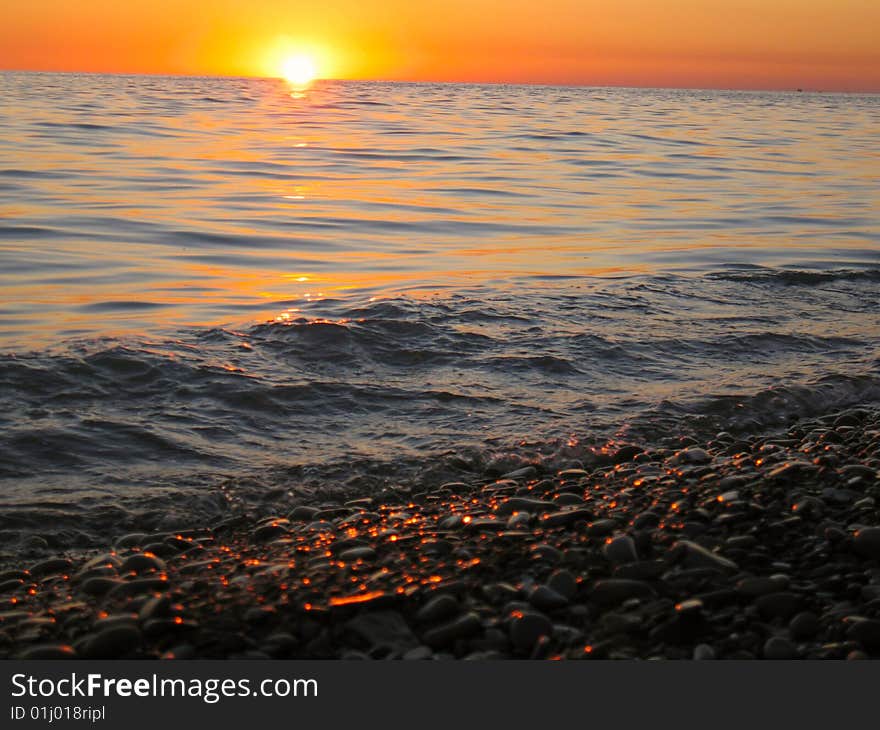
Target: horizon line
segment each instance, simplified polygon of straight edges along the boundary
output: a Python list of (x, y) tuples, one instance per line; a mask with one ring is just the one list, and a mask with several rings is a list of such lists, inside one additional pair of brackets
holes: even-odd
[[(430, 84), (512, 86), (536, 86), (540, 87), (626, 89), (699, 91), (785, 92), (796, 93), (847, 94), (880, 95), (880, 88), (830, 89), (806, 86), (753, 87), (743, 86), (653, 86), (638, 84), (608, 84), (583, 82), (517, 81), (486, 81), (443, 79), (371, 78), (317, 78), (310, 83), (323, 82)], [(100, 71), (78, 70), (0, 68), (0, 73), (54, 74), (110, 76), (138, 76), (149, 77), (205, 79), (209, 78), (247, 80), (286, 81), (283, 77), (241, 74), (153, 72), (135, 71)]]

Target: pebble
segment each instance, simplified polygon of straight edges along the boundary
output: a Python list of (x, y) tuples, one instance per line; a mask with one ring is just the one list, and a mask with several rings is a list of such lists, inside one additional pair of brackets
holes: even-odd
[(119, 569), (121, 573), (133, 572), (138, 574), (152, 572), (162, 572), (166, 570), (166, 563), (161, 559), (155, 555), (143, 553), (137, 553), (126, 558), (122, 563)]
[(423, 635), (424, 643), (435, 649), (442, 648), (456, 640), (472, 636), (480, 631), (483, 625), (477, 613), (471, 611), (460, 616), (447, 623), (440, 625), (429, 630)]
[(880, 560), (880, 527), (865, 527), (857, 531), (853, 538), (853, 547), (857, 553), (869, 558), (876, 560)]
[(631, 461), (637, 456), (643, 452), (643, 449), (634, 445), (625, 445), (617, 450), (613, 456), (614, 463), (619, 464)]
[(32, 577), (37, 578), (68, 572), (72, 566), (72, 562), (68, 559), (62, 558), (53, 558), (41, 562), (30, 568), (29, 572)]
[(251, 532), (252, 536), (256, 542), (268, 542), (284, 536), (288, 534), (288, 530), (286, 525), (273, 523), (260, 526)]
[(115, 544), (116, 547), (121, 549), (135, 547), (139, 547), (152, 539), (147, 533), (130, 533), (118, 539)]
[(296, 506), (289, 514), (288, 519), (309, 522), (313, 520), (315, 516), (321, 511), (318, 508), (304, 505)]
[(672, 458), (672, 463), (676, 465), (683, 464), (707, 464), (713, 459), (707, 451), (699, 447), (694, 446), (680, 451)]
[(880, 620), (875, 619), (854, 620), (847, 630), (847, 638), (856, 641), (869, 650), (880, 650)]
[(577, 592), (578, 585), (575, 576), (569, 571), (564, 569), (555, 571), (551, 574), (547, 580), (547, 586), (561, 596), (569, 600), (573, 599)]
[(538, 544), (532, 548), (531, 553), (534, 559), (551, 563), (557, 563), (562, 562), (564, 555), (559, 549), (547, 544)]
[(745, 578), (741, 580), (736, 584), (736, 588), (739, 593), (747, 596), (756, 597), (787, 589), (789, 581), (783, 577), (758, 576)]
[(801, 598), (797, 595), (793, 593), (784, 591), (759, 596), (754, 603), (758, 610), (765, 618), (770, 619), (777, 618), (788, 619), (798, 612), (802, 604)]
[(428, 646), (419, 646), (405, 652), (401, 658), (408, 661), (429, 660), (433, 658), (433, 652)]
[(762, 654), (765, 659), (774, 660), (788, 660), (798, 658), (798, 652), (796, 647), (788, 639), (779, 636), (775, 636), (768, 639), (764, 644)]
[(170, 612), (172, 602), (170, 596), (165, 594), (152, 597), (143, 604), (138, 614), (139, 621), (144, 622), (153, 619), (167, 616)]
[(714, 649), (711, 645), (705, 644), (699, 644), (694, 648), (692, 656), (693, 660), (712, 660), (716, 659), (716, 654)]
[(540, 613), (528, 611), (515, 612), (510, 623), (510, 638), (514, 648), (521, 652), (531, 652), (537, 641), (543, 636), (549, 636), (552, 632), (552, 624), (548, 618)]
[(77, 657), (75, 650), (71, 646), (64, 644), (45, 644), (32, 646), (19, 653), (16, 658), (22, 660), (56, 660), (73, 659)]
[(108, 597), (113, 598), (134, 596), (167, 589), (169, 583), (166, 579), (159, 577), (154, 577), (150, 578), (140, 578), (126, 582), (120, 581), (109, 591)]
[(607, 579), (597, 581), (590, 595), (592, 601), (602, 606), (607, 606), (621, 603), (631, 598), (648, 598), (654, 594), (654, 590), (647, 582), (629, 579)]
[(639, 559), (634, 540), (628, 535), (619, 535), (619, 536), (608, 539), (603, 547), (603, 553), (608, 560), (615, 564), (623, 564), (635, 562)]
[(376, 556), (376, 552), (373, 548), (366, 546), (362, 547), (357, 547), (345, 550), (339, 554), (339, 559), (344, 562), (355, 562), (359, 560), (373, 560)]
[(529, 603), (539, 610), (545, 611), (549, 611), (561, 608), (569, 604), (569, 600), (546, 585), (538, 585), (529, 593), (528, 597)]
[(808, 639), (813, 636), (819, 631), (820, 625), (819, 619), (813, 612), (802, 612), (795, 615), (791, 620), (789, 624), (789, 632), (792, 637), (797, 640)]
[(435, 623), (456, 614), (460, 608), (458, 600), (454, 597), (448, 594), (442, 594), (433, 597), (424, 605), (420, 608), (415, 617), (416, 621), (422, 623)]
[(82, 650), (83, 656), (90, 659), (115, 659), (129, 654), (137, 648), (141, 641), (141, 634), (135, 627), (128, 625), (120, 625), (107, 628), (92, 636), (85, 644)]
[(113, 578), (101, 577), (94, 577), (86, 579), (82, 584), (81, 587), (82, 592), (92, 596), (100, 596), (106, 594), (112, 589), (122, 584), (122, 581)]
[(394, 611), (372, 611), (367, 613), (363, 613), (351, 619), (344, 625), (347, 632), (372, 649), (381, 648), (404, 650), (417, 646), (419, 642), (401, 615)]
[(728, 572), (735, 572), (739, 570), (736, 563), (693, 542), (685, 540), (681, 540), (674, 544), (670, 550), (670, 559), (680, 561), (683, 566), (691, 568), (710, 568)]
[(537, 513), (546, 512), (551, 512), (557, 509), (556, 503), (536, 499), (516, 497), (513, 497), (498, 505), (496, 512), (500, 515), (509, 515), (515, 512)]
[(590, 536), (601, 537), (613, 534), (613, 532), (618, 528), (618, 522), (613, 519), (601, 519), (590, 523), (588, 526), (587, 531)]
[(552, 528), (566, 526), (578, 523), (586, 522), (594, 516), (589, 510), (583, 509), (567, 509), (546, 514), (541, 517), (541, 525), (545, 528)]

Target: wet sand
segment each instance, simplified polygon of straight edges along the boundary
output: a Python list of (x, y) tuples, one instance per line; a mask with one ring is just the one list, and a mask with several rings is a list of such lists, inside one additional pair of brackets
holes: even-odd
[(0, 574), (0, 658), (482, 658), (856, 659), (880, 656), (880, 410), (861, 407), (794, 424), (787, 432), (749, 436), (720, 433), (707, 442), (671, 437), (655, 448), (615, 443), (593, 450), (580, 467), (550, 474), (533, 465), (505, 475), (484, 474), (425, 492), (402, 485), (343, 503), (301, 504), (288, 513), (258, 520), (244, 515), (210, 526), (178, 533), (126, 535), (103, 555), (67, 554)]

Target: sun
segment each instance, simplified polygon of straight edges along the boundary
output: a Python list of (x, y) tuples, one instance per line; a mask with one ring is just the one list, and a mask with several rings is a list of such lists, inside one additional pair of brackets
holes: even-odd
[(284, 78), (289, 82), (298, 86), (304, 86), (313, 81), (316, 77), (316, 67), (312, 58), (305, 55), (292, 55), (283, 59), (281, 66), (281, 72)]

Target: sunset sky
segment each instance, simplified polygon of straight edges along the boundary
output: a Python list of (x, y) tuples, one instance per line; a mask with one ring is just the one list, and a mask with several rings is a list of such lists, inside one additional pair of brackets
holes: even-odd
[(320, 77), (337, 78), (527, 82), (600, 85), (826, 89), (880, 91), (880, 3), (876, 0), (445, 0), (322, 0), (312, 3), (287, 0), (130, 0), (4, 0), (0, 30), (0, 69), (279, 76), (291, 55), (309, 57)]

